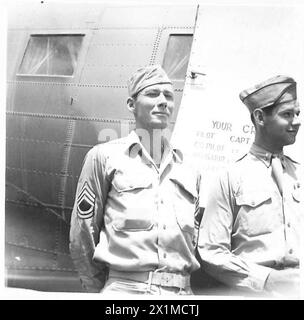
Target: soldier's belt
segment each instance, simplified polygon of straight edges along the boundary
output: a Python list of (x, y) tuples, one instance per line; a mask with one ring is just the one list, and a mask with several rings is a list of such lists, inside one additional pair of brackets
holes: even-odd
[(162, 286), (167, 287), (174, 287), (184, 289), (190, 286), (190, 275), (184, 275), (177, 273), (166, 272), (155, 270), (157, 271), (143, 272), (128, 272), (112, 270), (109, 270), (109, 278), (117, 278), (142, 282), (149, 284)]

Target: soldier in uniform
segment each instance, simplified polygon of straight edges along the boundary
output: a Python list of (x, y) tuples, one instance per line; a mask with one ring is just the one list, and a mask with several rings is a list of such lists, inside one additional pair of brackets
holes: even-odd
[(82, 284), (89, 292), (120, 293), (143, 294), (191, 294), (190, 283), (190, 273), (200, 267), (195, 257), (198, 229), (195, 217), (199, 217), (198, 201), (200, 180), (200, 175), (193, 171), (184, 163), (182, 152), (171, 145), (166, 131), (174, 109), (174, 95), (172, 83), (163, 69), (159, 66), (149, 66), (137, 70), (128, 82), (129, 97), (127, 101), (128, 109), (134, 114), (136, 127), (128, 136), (93, 147), (86, 156), (78, 183), (76, 197), (71, 219), (70, 242), (70, 251), (75, 265), (79, 272)]
[(206, 207), (200, 228), (198, 249), (205, 271), (218, 280), (231, 288), (244, 290), (249, 293), (297, 296), (299, 292), (300, 278), (299, 266), (300, 250), (301, 222), (303, 222), (303, 209), (300, 202), (300, 168), (298, 163), (283, 153), (284, 146), (294, 144), (300, 125), (299, 115), (301, 111), (297, 100), (296, 83), (291, 77), (283, 76), (276, 76), (240, 93), (240, 99), (248, 108), (255, 127), (255, 139), (250, 151), (216, 179), (207, 201)]

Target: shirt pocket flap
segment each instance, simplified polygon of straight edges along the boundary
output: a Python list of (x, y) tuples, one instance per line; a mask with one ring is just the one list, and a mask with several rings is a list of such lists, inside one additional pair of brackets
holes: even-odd
[(117, 192), (123, 192), (136, 190), (149, 188), (152, 184), (150, 180), (146, 177), (143, 175), (135, 174), (132, 176), (127, 175), (120, 172), (114, 175), (112, 182), (113, 187), (114, 187)]
[(270, 192), (266, 190), (258, 190), (260, 191), (254, 190), (249, 190), (245, 193), (243, 193), (236, 195), (236, 204), (239, 206), (248, 206), (253, 208), (258, 206), (272, 198), (271, 197)]
[(138, 218), (134, 219), (130, 219), (126, 218), (128, 219), (117, 219), (113, 225), (113, 228), (117, 231), (141, 231), (150, 230), (153, 226), (153, 221), (152, 221), (148, 219), (142, 219)]

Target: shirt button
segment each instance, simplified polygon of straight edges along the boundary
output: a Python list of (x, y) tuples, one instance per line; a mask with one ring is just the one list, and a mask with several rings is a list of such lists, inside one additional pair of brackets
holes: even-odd
[(166, 230), (166, 225), (163, 225), (163, 229)]
[(289, 222), (288, 221), (287, 225), (290, 229), (291, 226), (291, 223)]
[(293, 253), (293, 249), (290, 249), (289, 252), (289, 254), (292, 254)]
[(166, 258), (167, 254), (165, 253), (164, 252), (163, 257)]

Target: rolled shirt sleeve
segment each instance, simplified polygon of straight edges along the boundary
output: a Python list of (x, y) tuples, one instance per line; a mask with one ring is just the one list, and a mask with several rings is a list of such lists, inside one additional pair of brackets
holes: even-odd
[(236, 208), (235, 201), (233, 197), (233, 191), (229, 182), (229, 177), (227, 173), (216, 180), (212, 188), (207, 201), (205, 210), (200, 227), (198, 243), (198, 249), (205, 271), (218, 280), (224, 283), (230, 287), (235, 287), (245, 289), (250, 289), (254, 291), (263, 291), (267, 277), (272, 269), (241, 258), (233, 253), (231, 242), (232, 240), (233, 225), (236, 213)]

